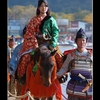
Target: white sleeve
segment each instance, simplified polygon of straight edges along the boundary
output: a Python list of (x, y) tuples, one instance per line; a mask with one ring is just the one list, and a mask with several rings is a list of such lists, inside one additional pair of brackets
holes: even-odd
[(70, 55), (72, 54), (68, 54), (66, 59), (63, 64), (61, 68), (57, 73), (56, 75), (59, 76), (61, 76), (68, 71), (68, 68), (69, 62), (74, 58)]

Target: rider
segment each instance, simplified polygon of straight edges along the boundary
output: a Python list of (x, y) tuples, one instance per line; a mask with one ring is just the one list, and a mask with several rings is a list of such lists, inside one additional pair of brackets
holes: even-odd
[[(38, 3), (37, 11), (36, 12), (36, 16), (33, 17), (30, 21), (27, 26), (26, 33), (24, 37), (24, 41), (22, 47), (22, 48), (19, 54), (21, 58), (21, 59), (18, 65), (18, 69), (17, 74), (19, 78), (23, 77), (23, 76), (26, 72), (26, 70), (27, 66), (31, 59), (31, 57), (30, 53), (38, 47), (38, 43), (37, 36), (39, 32), (40, 34), (41, 29), (40, 31), (39, 27), (42, 21), (46, 16), (50, 16), (50, 12), (47, 1), (45, 0), (39, 0)], [(49, 47), (52, 51), (53, 50), (56, 48), (57, 44), (57, 42), (59, 34), (59, 29), (55, 20), (53, 17), (50, 17), (50, 21), (49, 19), (48, 22), (51, 22), (52, 25), (49, 25), (50, 23), (47, 24), (48, 28), (50, 28), (50, 26), (52, 26), (52, 30), (51, 43)], [(43, 31), (41, 32), (44, 34), (47, 32)], [(42, 36), (45, 37), (45, 35)]]
[[(57, 73), (57, 76), (58, 78), (62, 76), (64, 73), (69, 72), (70, 74), (70, 78), (71, 78), (68, 83), (66, 90), (66, 92), (68, 95), (68, 99), (71, 100), (90, 100), (91, 97), (92, 99), (92, 65), (93, 61), (92, 50), (90, 49), (86, 49), (87, 37), (85, 33), (81, 27), (77, 33), (75, 40), (76, 44), (77, 44), (77, 48), (73, 50), (68, 54), (66, 59), (63, 64), (61, 68)], [(88, 86), (90, 88), (85, 88)]]
[[(40, 34), (41, 29), (40, 31), (39, 27), (43, 19), (47, 16), (47, 17), (50, 16), (50, 12), (47, 1), (45, 0), (39, 0), (38, 3), (37, 11), (36, 12), (36, 16), (33, 17), (30, 21), (27, 26), (26, 33), (24, 37), (24, 41), (22, 47), (22, 48), (19, 55), (23, 58), (22, 59), (19, 64), (18, 67), (18, 74), (17, 72), (18, 77), (22, 77), (25, 74), (26, 70), (26, 66), (27, 64), (30, 60), (30, 54), (28, 53), (32, 52), (32, 50), (36, 49), (38, 47), (38, 43), (37, 38), (38, 33)], [(53, 17), (49, 17), (51, 18), (45, 22), (45, 27), (43, 24), (43, 32), (42, 30), (43, 36), (41, 37), (45, 37), (45, 36), (47, 32), (45, 31), (49, 31), (52, 32), (51, 41), (50, 45), (49, 46), (50, 49), (53, 50), (56, 48), (57, 44), (57, 42), (59, 34), (59, 29), (55, 20)], [(51, 26), (51, 31), (50, 29)], [(51, 33), (50, 34), (51, 36)]]
[(37, 34), (36, 35), (37, 41), (38, 39), (38, 44), (45, 43), (50, 50), (52, 51), (57, 50), (57, 53), (55, 55), (57, 65), (58, 71), (60, 69), (63, 62), (62, 58), (63, 54), (62, 53), (57, 45), (58, 38), (59, 34), (59, 29), (55, 19), (51, 16), (47, 16), (41, 21), (41, 25), (39, 27), (40, 32)]

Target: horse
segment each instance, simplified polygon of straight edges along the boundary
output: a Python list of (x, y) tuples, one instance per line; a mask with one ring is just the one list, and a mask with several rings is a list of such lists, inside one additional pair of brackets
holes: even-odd
[(55, 50), (51, 52), (46, 46), (42, 45), (40, 45), (39, 48), (36, 49), (33, 56), (33, 59), (28, 66), (27, 70), (26, 75), (28, 78), (26, 80), (26, 87), (29, 87), (26, 89), (30, 90), (31, 94), (32, 96), (33, 94), (34, 99), (37, 100), (53, 100), (55, 94), (56, 94), (58, 90), (57, 86), (58, 88), (60, 84), (57, 78), (56, 77), (57, 68), (56, 61), (54, 55), (56, 54), (57, 50)]

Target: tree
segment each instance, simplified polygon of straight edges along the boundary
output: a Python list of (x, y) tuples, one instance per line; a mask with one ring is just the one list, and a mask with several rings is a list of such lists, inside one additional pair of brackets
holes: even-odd
[(74, 20), (78, 21), (81, 20), (83, 21), (84, 17), (91, 12), (86, 10), (81, 10), (79, 7), (78, 12), (74, 13)]
[(83, 20), (86, 22), (90, 23), (91, 25), (93, 22), (93, 16), (92, 18), (93, 14), (91, 13), (89, 13), (89, 14), (85, 16)]

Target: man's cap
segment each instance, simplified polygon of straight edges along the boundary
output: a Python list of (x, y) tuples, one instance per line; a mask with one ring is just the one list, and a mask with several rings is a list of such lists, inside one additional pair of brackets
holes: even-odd
[(76, 36), (75, 41), (79, 38), (86, 38), (86, 41), (88, 39), (83, 29), (81, 28), (80, 28), (77, 33)]

